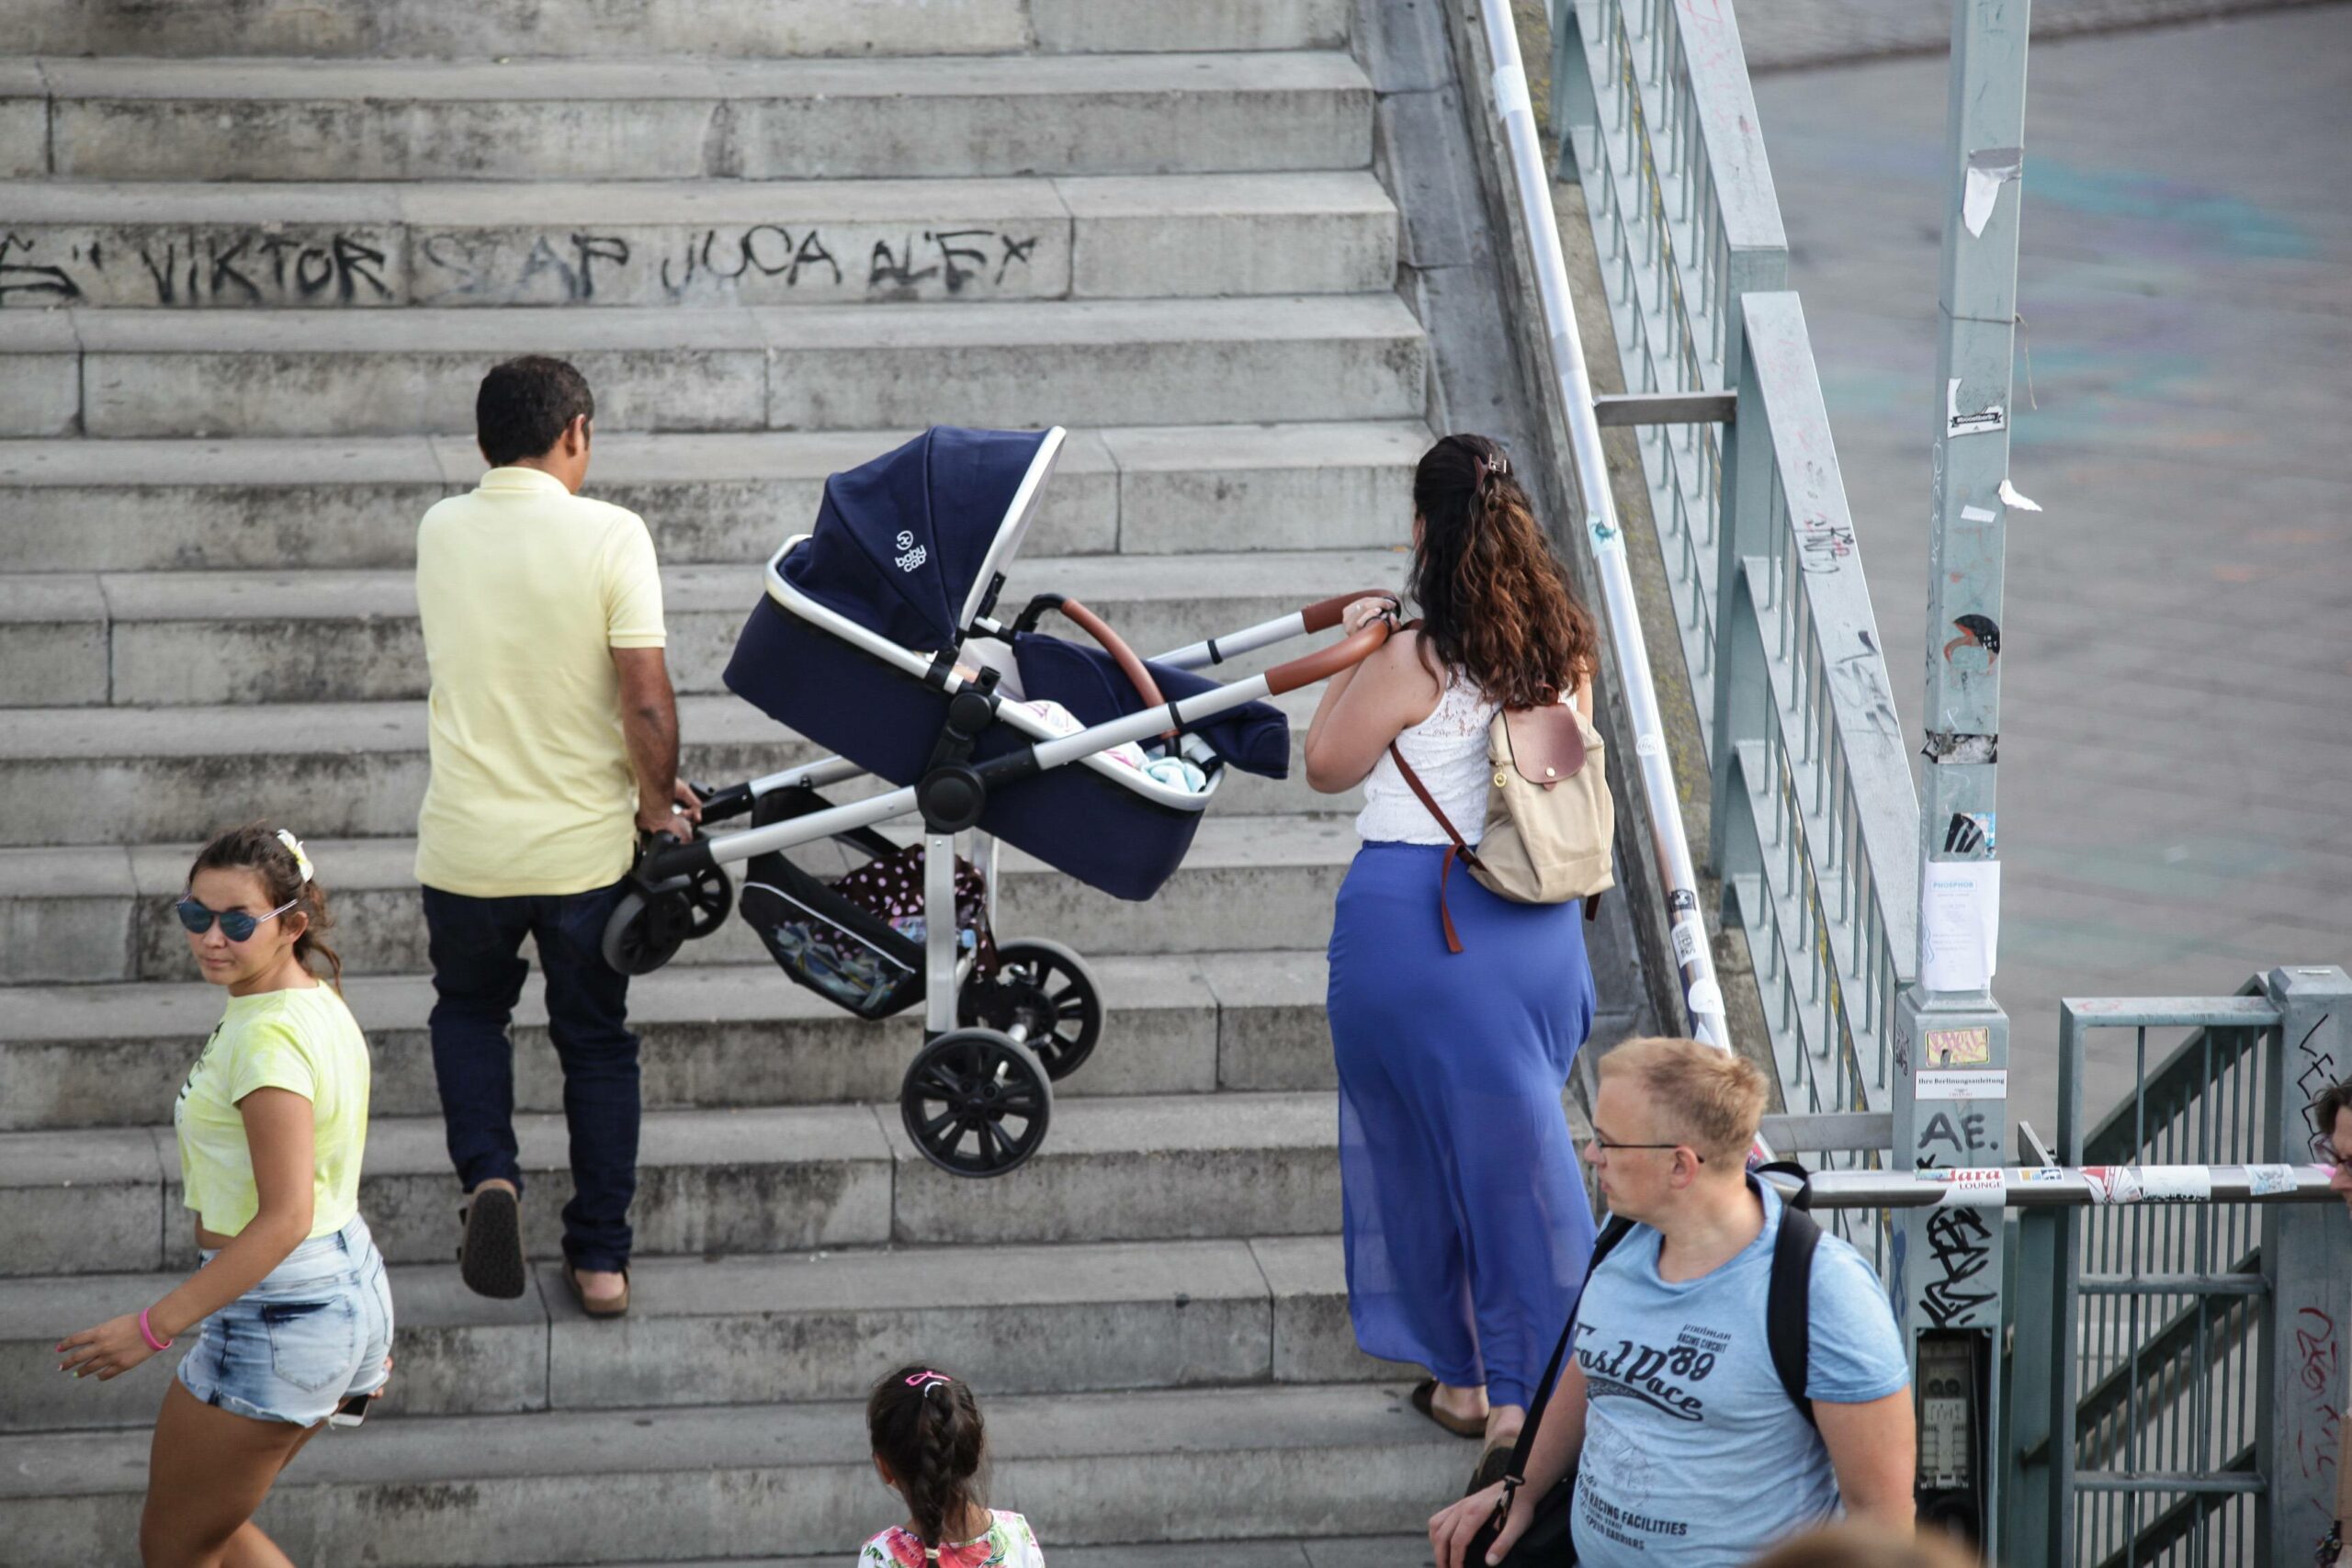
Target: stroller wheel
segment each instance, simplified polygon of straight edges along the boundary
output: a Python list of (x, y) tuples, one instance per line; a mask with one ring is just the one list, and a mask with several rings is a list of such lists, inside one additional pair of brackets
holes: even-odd
[(1088, 1059), (1099, 1038), (1103, 1020), (1100, 991), (1090, 970), (1077, 953), (1062, 944), (1041, 939), (1025, 939), (999, 944), (996, 974), (991, 980), (967, 982), (960, 997), (959, 1020), (967, 1027), (980, 1025), (1021, 1040), (1035, 1055), (1052, 1079), (1065, 1079)]
[(1042, 1143), (1051, 1116), (1052, 1083), (1031, 1050), (1007, 1036), (984, 1029), (961, 1029), (938, 1036), (921, 1050), (903, 1079), (900, 1102), (905, 1129), (927, 1159), (953, 1174), (977, 1178), (1003, 1175), (1025, 1162)]
[(714, 865), (650, 894), (634, 889), (623, 897), (608, 919), (600, 944), (607, 964), (621, 974), (634, 976), (650, 973), (670, 962), (687, 941), (703, 939), (717, 930), (733, 908), (733, 885), (724, 870)]

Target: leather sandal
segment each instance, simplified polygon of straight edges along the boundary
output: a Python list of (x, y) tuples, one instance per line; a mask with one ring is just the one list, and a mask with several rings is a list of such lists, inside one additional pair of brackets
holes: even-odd
[(629, 1270), (625, 1263), (619, 1270), (623, 1280), (622, 1289), (617, 1298), (606, 1300), (590, 1298), (582, 1288), (576, 1267), (567, 1259), (563, 1270), (564, 1278), (576, 1302), (586, 1315), (598, 1318), (616, 1318), (628, 1314), (630, 1302)]
[(1485, 1417), (1465, 1418), (1450, 1414), (1435, 1404), (1435, 1394), (1439, 1385), (1435, 1378), (1421, 1380), (1411, 1391), (1410, 1402), (1414, 1409), (1450, 1433), (1464, 1438), (1482, 1438), (1486, 1431)]
[(1511, 1441), (1498, 1443), (1487, 1449), (1474, 1472), (1464, 1492), (1465, 1496), (1474, 1495), (1501, 1480), (1508, 1472), (1515, 1449), (1515, 1438)]
[(476, 1190), (460, 1211), (464, 1239), (458, 1252), (461, 1278), (470, 1290), (488, 1298), (511, 1299), (524, 1296), (529, 1282), (520, 1234), (519, 1201), (515, 1194), (501, 1187), (485, 1186)]

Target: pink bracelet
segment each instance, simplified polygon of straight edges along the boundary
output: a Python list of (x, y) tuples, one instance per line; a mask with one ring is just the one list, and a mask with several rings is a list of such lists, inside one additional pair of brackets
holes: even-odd
[(151, 1349), (158, 1352), (169, 1349), (175, 1341), (168, 1339), (158, 1339), (148, 1320), (151, 1308), (142, 1310), (138, 1315), (138, 1325), (143, 1339)]

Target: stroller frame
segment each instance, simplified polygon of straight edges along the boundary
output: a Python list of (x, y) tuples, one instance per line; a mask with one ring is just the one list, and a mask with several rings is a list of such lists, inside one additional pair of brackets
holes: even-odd
[[(975, 638), (1007, 643), (1046, 607), (1057, 608), (1089, 632), (1134, 678), (1143, 666), (1114, 631), (1073, 599), (1041, 594), (1015, 624), (995, 618), (1004, 574), (1064, 438), (1058, 426), (1042, 443), (961, 612), (954, 646), (933, 653), (904, 648), (813, 599), (786, 580), (783, 567), (810, 536), (794, 535), (765, 562), (766, 607), (798, 620), (947, 696), (946, 718), (922, 777), (856, 801), (820, 807), (761, 827), (684, 841), (656, 834), (641, 852), (632, 875), (636, 886), (606, 928), (605, 953), (618, 966), (643, 972), (723, 922), (732, 894), (722, 867), (832, 839), (873, 855), (877, 825), (917, 816), (922, 820), (924, 1047), (906, 1074), (900, 1102), (909, 1134), (930, 1161), (961, 1176), (998, 1176), (1034, 1154), (1050, 1117), (1051, 1080), (1077, 1067), (1100, 1031), (1100, 994), (1078, 956), (1052, 942), (1003, 943), (1005, 954), (1023, 949), (1070, 981), (1086, 1013), (1079, 1038), (1042, 1063), (1035, 1048), (1052, 1029), (1031, 1010), (996, 1030), (966, 1026), (958, 1015), (971, 961), (960, 953), (956, 893), (956, 839), (978, 824), (992, 794), (1054, 769), (1084, 765), (1163, 808), (1200, 813), (1215, 796), (1225, 763), (1186, 726), (1318, 682), (1363, 660), (1387, 638), (1385, 621), (1265, 671), (1062, 735), (998, 688), (1001, 670), (982, 663), (976, 678), (956, 657)], [(1288, 639), (1333, 628), (1356, 592), (1159, 656), (1160, 665), (1194, 671)], [(813, 791), (869, 776), (856, 761), (831, 755), (703, 795), (705, 824), (744, 816), (778, 791)], [(1198, 792), (1169, 785), (1104, 754), (1114, 747), (1182, 734), (1182, 749), (1207, 775)], [(1026, 744), (975, 763), (972, 744), (992, 726), (1004, 726)], [(974, 857), (986, 880), (989, 923), (996, 905), (996, 840), (981, 831)], [(632, 937), (652, 950), (630, 964), (619, 953)], [(962, 1152), (966, 1133), (978, 1134), (978, 1154)], [(1008, 1118), (1024, 1123), (1019, 1136), (1005, 1132)]]

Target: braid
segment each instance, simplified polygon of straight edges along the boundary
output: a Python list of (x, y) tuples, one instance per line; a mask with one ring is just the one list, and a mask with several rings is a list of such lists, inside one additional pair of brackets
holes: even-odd
[(868, 1402), (869, 1437), (874, 1451), (883, 1459), (897, 1480), (919, 1539), (926, 1548), (940, 1548), (979, 1500), (978, 1477), (985, 1445), (984, 1422), (968, 1385), (922, 1367), (910, 1366), (888, 1374), (876, 1387)]

